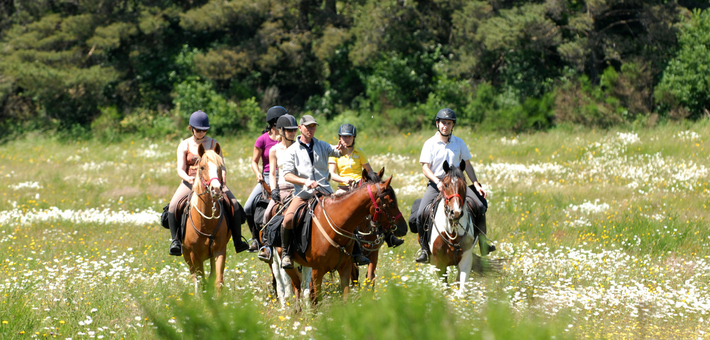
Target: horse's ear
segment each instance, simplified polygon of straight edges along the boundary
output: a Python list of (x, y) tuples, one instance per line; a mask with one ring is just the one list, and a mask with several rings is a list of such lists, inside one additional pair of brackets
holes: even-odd
[(370, 176), (369, 178), (369, 174), (367, 170), (368, 169), (363, 168), (362, 173), (362, 178), (366, 180), (367, 182), (367, 180), (371, 180)]
[(222, 154), (221, 153), (221, 147), (219, 143), (216, 143), (216, 145), (214, 149), (214, 152), (218, 155)]
[(198, 154), (201, 158), (204, 155), (205, 151), (205, 150), (204, 146), (200, 143), (198, 147)]
[(465, 171), (466, 165), (466, 163), (463, 159), (460, 163), (459, 167), (462, 172)]
[(389, 187), (392, 180), (393, 176), (390, 176), (384, 183), (385, 188)]
[(447, 160), (445, 160), (443, 164), (443, 169), (445, 173), (448, 173), (450, 170), (450, 166)]
[(385, 167), (383, 167), (377, 174), (379, 178), (383, 178), (381, 177), (383, 176), (385, 171)]

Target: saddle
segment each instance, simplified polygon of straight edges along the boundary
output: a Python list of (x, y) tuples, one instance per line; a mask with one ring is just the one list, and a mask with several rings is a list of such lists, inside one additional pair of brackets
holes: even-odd
[[(227, 223), (229, 230), (235, 230), (232, 228), (241, 228), (241, 224), (246, 220), (246, 214), (241, 206), (237, 203), (236, 208), (226, 196), (222, 196), (220, 199), (223, 209), (224, 217)], [(176, 212), (176, 220), (180, 222), (178, 233), (179, 233), (179, 237), (183, 242), (186, 233), (186, 229), (191, 210), (189, 205), (192, 192), (185, 196), (178, 201)], [(235, 210), (239, 217), (239, 224), (235, 226)]]

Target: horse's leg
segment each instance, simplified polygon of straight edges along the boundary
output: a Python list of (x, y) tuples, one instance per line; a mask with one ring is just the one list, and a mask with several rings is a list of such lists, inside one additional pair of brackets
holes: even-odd
[[(310, 286), (312, 279), (312, 268), (310, 267), (302, 267), (301, 278), (301, 284), (297, 285), (302, 292), (301, 296), (305, 296), (310, 295), (311, 289), (310, 290)], [(305, 304), (310, 307), (310, 302), (309, 300), (305, 300)]]
[(344, 300), (346, 300), (349, 293), (350, 288), (351, 270), (352, 264), (342, 264), (338, 270), (340, 277), (340, 283), (342, 295)]
[(458, 264), (459, 274), (459, 291), (462, 295), (465, 291), (466, 282), (469, 275), (473, 260), (473, 254), (471, 250), (468, 250), (463, 253), (461, 260)]
[(316, 306), (318, 299), (318, 294), (319, 294), (322, 286), (323, 274), (322, 272), (315, 268), (312, 268), (312, 277), (310, 287), (311, 291), (310, 293), (312, 306)]
[(216, 272), (215, 289), (216, 287), (217, 292), (220, 292), (223, 285), (226, 255), (226, 249), (217, 254), (215, 262), (216, 266), (212, 268), (212, 272)]
[(217, 255), (216, 254), (209, 258), (210, 262), (210, 273), (208, 277), (210, 282), (215, 282), (216, 284), (216, 257)]
[(371, 262), (368, 266), (368, 268), (367, 277), (370, 282), (371, 285), (374, 286), (375, 274), (376, 269), (377, 267), (379, 254), (379, 250), (372, 252), (369, 258)]
[(200, 288), (199, 290), (199, 285), (204, 279), (204, 271), (203, 262), (199, 259), (193, 254), (192, 253), (191, 256), (195, 270), (193, 275), (195, 286), (195, 295), (199, 294)]

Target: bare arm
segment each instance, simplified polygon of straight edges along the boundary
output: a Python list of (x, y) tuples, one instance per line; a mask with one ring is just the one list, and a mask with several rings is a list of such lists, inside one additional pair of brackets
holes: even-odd
[(329, 163), (329, 168), (332, 180), (339, 183), (349, 184), (353, 181), (351, 178), (343, 177), (338, 174), (338, 170), (337, 164), (333, 163)]
[(469, 178), (473, 182), (474, 188), (478, 191), (481, 196), (485, 198), (487, 194), (483, 189), (480, 184), (477, 180), (474, 169), (470, 162), (470, 160), (465, 161), (466, 165), (466, 169), (465, 170)]
[(318, 182), (309, 179), (305, 179), (297, 176), (291, 173), (287, 173), (285, 176), (285, 180), (293, 184), (303, 186), (312, 189), (316, 188), (318, 186)]
[(181, 142), (177, 149), (176, 156), (177, 154), (177, 172), (179, 177), (183, 180), (191, 184), (194, 182), (194, 178), (189, 176), (186, 171), (186, 157), (187, 151), (188, 145), (187, 147), (187, 142)]
[[(223, 184), (226, 185), (227, 183), (227, 176), (226, 165), (223, 165), (222, 168)], [(223, 164), (225, 164), (224, 162), (224, 158), (222, 153), (222, 149), (220, 148), (219, 156), (222, 157)]]
[(277, 168), (274, 166), (277, 165), (277, 158), (276, 153), (278, 146), (277, 146), (270, 148), (269, 155), (269, 164), (270, 162), (272, 168), (269, 174), (269, 180), (270, 186), (275, 189), (278, 185), (276, 177)]
[(444, 187), (443, 183), (436, 177), (430, 167), (430, 163), (422, 163), (422, 169), (425, 176), (426, 177), (431, 181), (436, 184), (439, 191), (442, 191)]
[(257, 181), (259, 182), (263, 180), (263, 176), (258, 167), (258, 163), (261, 159), (261, 156), (263, 152), (263, 150), (259, 148), (255, 147), (254, 147), (252, 160), (251, 164), (251, 168), (254, 173), (255, 173)]

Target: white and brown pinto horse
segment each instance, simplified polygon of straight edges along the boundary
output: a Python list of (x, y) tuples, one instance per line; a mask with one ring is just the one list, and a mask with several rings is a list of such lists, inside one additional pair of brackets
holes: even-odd
[(211, 265), (210, 280), (215, 280), (215, 286), (218, 290), (222, 287), (227, 245), (231, 236), (231, 231), (227, 224), (227, 218), (224, 214), (225, 210), (220, 199), (222, 194), (222, 186), (224, 182), (222, 171), (224, 165), (223, 158), (219, 155), (221, 150), (218, 143), (213, 150), (207, 150), (200, 144), (198, 148), (199, 161), (197, 174), (193, 186), (193, 195), (189, 198), (190, 212), (186, 227), (183, 248), (183, 256), (189, 267), (192, 278), (195, 284), (195, 292), (198, 293), (198, 277), (204, 278), (203, 262), (209, 259)]
[(476, 241), (475, 237), (473, 221), (466, 206), (466, 183), (463, 173), (465, 162), (461, 162), (460, 166), (451, 168), (445, 160), (444, 167), (446, 174), (442, 181), (445, 189), (440, 193), (441, 198), (435, 211), (431, 233), (428, 243), (429, 250), (432, 255), (431, 264), (440, 270), (440, 275), (445, 275), (448, 266), (457, 265), (459, 272), (459, 283), (460, 291), (465, 290), (465, 284), (475, 260), (481, 261), (473, 252), (473, 247)]

